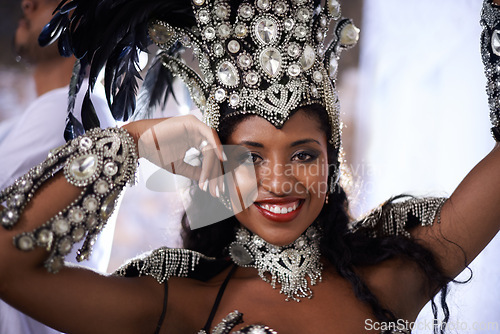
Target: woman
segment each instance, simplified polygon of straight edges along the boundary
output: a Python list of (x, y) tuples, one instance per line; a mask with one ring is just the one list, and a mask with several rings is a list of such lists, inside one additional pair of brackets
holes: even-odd
[[(348, 20), (341, 20), (337, 1), (329, 1), (323, 10), (313, 1), (210, 2), (194, 0), (191, 7), (181, 4), (120, 2), (95, 4), (87, 2), (63, 5), (53, 26), (63, 28), (61, 49), (74, 51), (83, 64), (92, 62), (91, 75), (108, 59), (109, 92), (114, 94), (114, 113), (129, 111), (130, 76), (136, 75), (130, 45), (142, 47), (146, 34), (163, 49), (159, 64), (145, 85), (162, 86), (154, 76), (166, 68), (186, 81), (195, 102), (204, 112), (208, 126), (192, 117), (131, 122), (122, 129), (90, 130), (53, 153), (43, 165), (37, 167), (2, 194), (2, 224), (9, 229), (0, 235), (0, 297), (16, 307), (47, 324), (69, 333), (209, 332), (224, 333), (245, 327), (241, 332), (373, 332), (405, 330), (405, 326), (396, 327), (398, 319), (413, 321), (424, 304), (479, 253), (499, 229), (498, 186), (500, 179), (495, 170), (500, 158), (497, 146), (466, 178), (449, 199), (415, 199), (389, 202), (364, 220), (349, 226), (344, 192), (338, 184), (340, 140), (337, 97), (332, 85), (336, 70), (335, 63), (342, 49), (354, 45), (357, 31)], [(137, 153), (174, 173), (188, 176), (235, 213), (235, 217), (187, 234), (185, 242), (189, 248), (202, 251), (160, 249), (121, 268), (115, 276), (105, 277), (80, 268), (62, 266), (61, 259), (75, 241), (88, 236), (80, 257), (87, 257), (94, 237), (107, 219), (122, 186), (134, 177)], [(199, 60), (202, 76), (197, 75), (175, 56), (179, 42), (191, 48)], [(498, 9), (486, 1), (486, 43), (493, 38)], [(203, 156), (201, 167), (191, 166), (182, 160), (186, 151), (191, 148), (199, 148)], [(329, 20), (338, 21), (332, 43), (322, 49)], [(487, 65), (496, 61), (495, 44), (483, 43)], [(68, 49), (69, 35), (82, 38), (81, 31), (94, 37)], [(96, 22), (109, 25), (109, 30), (92, 35)], [(67, 30), (66, 14), (74, 8), (72, 27)], [(83, 124), (90, 128), (93, 120), (90, 107)], [(223, 150), (221, 143), (244, 149)], [(130, 24), (116, 32), (117, 22)], [(70, 129), (80, 125), (70, 121)]]

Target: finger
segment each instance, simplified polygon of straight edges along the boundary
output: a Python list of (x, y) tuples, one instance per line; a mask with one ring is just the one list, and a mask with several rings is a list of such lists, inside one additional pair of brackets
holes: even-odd
[(210, 178), (212, 173), (213, 165), (216, 159), (216, 155), (214, 154), (214, 150), (209, 149), (210, 144), (209, 146), (208, 144), (202, 151), (202, 163), (201, 172), (199, 180), (199, 188), (207, 192), (209, 179)]
[(218, 159), (214, 150), (210, 150), (212, 151), (213, 159), (213, 164), (210, 177), (210, 183), (209, 183), (211, 195), (216, 197), (219, 198), (222, 192), (222, 188), (223, 182), (222, 183), (223, 175), (220, 160)]

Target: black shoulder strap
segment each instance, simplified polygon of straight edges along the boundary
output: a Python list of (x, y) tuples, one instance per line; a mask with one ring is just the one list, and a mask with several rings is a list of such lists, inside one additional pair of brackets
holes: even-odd
[(166, 281), (162, 284), (164, 284), (164, 292), (163, 307), (161, 315), (159, 319), (157, 327), (154, 333), (154, 334), (158, 334), (159, 333), (165, 318), (167, 308), (168, 296), (168, 281)]

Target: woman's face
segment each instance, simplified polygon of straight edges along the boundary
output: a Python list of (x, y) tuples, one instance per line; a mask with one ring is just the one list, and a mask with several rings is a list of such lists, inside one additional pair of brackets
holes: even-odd
[(253, 163), (257, 185), (255, 189), (255, 179), (245, 178), (235, 174), (241, 197), (253, 196), (254, 203), (235, 215), (241, 224), (271, 244), (284, 245), (291, 243), (301, 235), (318, 216), (324, 204), (328, 182), (327, 139), (315, 116), (306, 116), (305, 110), (299, 110), (289, 119), (281, 129), (277, 129), (270, 123), (261, 117), (253, 116), (245, 119), (235, 127), (226, 144), (231, 145), (239, 145), (246, 149), (248, 159)]

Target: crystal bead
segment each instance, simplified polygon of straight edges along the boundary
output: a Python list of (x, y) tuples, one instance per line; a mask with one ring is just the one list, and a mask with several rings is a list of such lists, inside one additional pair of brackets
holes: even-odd
[(238, 12), (240, 16), (244, 19), (250, 19), (253, 15), (254, 14), (253, 9), (249, 4), (242, 4), (239, 8)]
[(24, 192), (28, 192), (32, 188), (33, 184), (33, 182), (29, 179), (24, 178), (18, 183), (18, 187)]
[(18, 214), (15, 211), (11, 210), (3, 210), (1, 213), (1, 222), (3, 226), (9, 227), (14, 225), (18, 218)]
[(94, 189), (96, 193), (101, 194), (105, 194), (109, 189), (109, 185), (106, 181), (102, 180), (98, 180), (94, 185)]
[(150, 27), (149, 31), (149, 35), (152, 41), (158, 44), (164, 44), (168, 42), (174, 37), (175, 33), (171, 28), (161, 24), (157, 23), (155, 23)]
[(234, 93), (230, 95), (229, 102), (232, 107), (234, 107), (238, 106), (240, 102), (240, 98), (238, 94)]
[(210, 15), (208, 11), (206, 10), (200, 10), (198, 13), (198, 21), (199, 19), (200, 23), (205, 24), (209, 23), (210, 19)]
[(263, 44), (269, 44), (275, 41), (278, 35), (278, 26), (276, 21), (268, 17), (264, 17), (256, 21), (255, 26), (255, 34), (259, 42)]
[(280, 74), (282, 63), (282, 58), (280, 52), (276, 48), (270, 47), (272, 48), (267, 48), (263, 50), (260, 56), (260, 64), (263, 69), (265, 73), (272, 77), (276, 77)]
[(221, 102), (225, 99), (226, 95), (225, 89), (219, 88), (215, 91), (214, 97), (216, 101), (220, 103)]
[(340, 16), (341, 10), (339, 2), (336, 0), (328, 0), (327, 2), (327, 6), (329, 14), (334, 18), (338, 18)]
[(310, 69), (314, 64), (316, 56), (314, 49), (309, 45), (305, 45), (303, 53), (300, 59), (300, 66), (301, 64), (303, 70), (305, 71)]
[(216, 35), (215, 30), (213, 27), (206, 27), (204, 31), (204, 36), (207, 40), (211, 40), (215, 38)]
[(220, 57), (224, 55), (224, 49), (223, 45), (219, 43), (215, 43), (213, 47), (214, 53), (217, 57)]
[(79, 223), (83, 221), (85, 217), (85, 214), (82, 209), (78, 207), (74, 207), (69, 211), (68, 218), (73, 222)]
[(307, 37), (307, 35), (308, 31), (306, 27), (302, 25), (298, 25), (295, 29), (295, 36), (300, 39)]
[(191, 96), (195, 103), (199, 106), (203, 106), (206, 104), (206, 100), (205, 96), (197, 84), (192, 81), (191, 88)]
[(92, 139), (88, 137), (82, 137), (80, 141), (79, 146), (81, 150), (87, 150), (91, 148), (93, 143)]
[(33, 170), (33, 175), (38, 178), (39, 177), (41, 177), (44, 171), (44, 167), (43, 165), (40, 165), (36, 166)]
[(105, 175), (109, 176), (113, 176), (117, 174), (118, 170), (118, 166), (113, 162), (107, 162), (104, 167), (103, 171)]
[(254, 235), (252, 238), (252, 242), (258, 247), (261, 247), (265, 245), (265, 241), (260, 237), (258, 235)]
[(8, 206), (11, 207), (20, 207), (23, 203), (25, 198), (24, 195), (20, 194), (16, 194), (10, 198), (7, 203)]
[(16, 241), (16, 244), (19, 249), (23, 251), (29, 251), (34, 249), (35, 242), (31, 236), (27, 235), (23, 235), (19, 237), (18, 237)]
[(323, 31), (322, 30), (318, 30), (316, 34), (316, 41), (320, 43), (324, 41), (325, 37), (325, 35)]
[(218, 78), (222, 84), (227, 86), (230, 87), (234, 87), (238, 85), (239, 80), (238, 73), (236, 68), (232, 63), (228, 61), (223, 61), (219, 66), (217, 70), (217, 74)]
[(226, 19), (229, 13), (227, 7), (223, 5), (218, 5), (215, 9), (215, 14), (218, 18), (222, 19)]
[(492, 34), (491, 40), (491, 44), (492, 50), (495, 55), (500, 56), (500, 30), (494, 30)]
[(276, 14), (281, 15), (285, 14), (286, 10), (287, 12), (287, 7), (286, 3), (282, 1), (279, 1), (275, 3), (274, 10)]
[(100, 216), (103, 221), (106, 221), (110, 216), (115, 208), (116, 200), (119, 194), (119, 192), (115, 192), (106, 198), (103, 202), (100, 212)]
[(183, 46), (187, 47), (191, 47), (192, 45), (191, 38), (186, 34), (184, 35), (182, 35), (180, 40), (183, 45)]
[(221, 38), (225, 39), (229, 37), (231, 33), (231, 31), (230, 27), (226, 24), (221, 24), (218, 28), (218, 33)]
[(89, 230), (91, 230), (96, 227), (99, 223), (99, 222), (96, 216), (94, 215), (89, 215), (86, 221), (85, 220), (85, 224)]
[(71, 176), (77, 181), (86, 181), (92, 178), (97, 169), (98, 165), (98, 160), (97, 156), (93, 154), (85, 155), (79, 157), (75, 159), (70, 163), (68, 171)]
[(321, 28), (326, 28), (328, 24), (328, 21), (326, 17), (325, 16), (321, 16), (320, 21), (319, 19), (319, 24)]
[(318, 83), (322, 83), (321, 82), (323, 79), (323, 74), (319, 71), (315, 71), (313, 74), (313, 80)]
[(205, 0), (193, 0), (193, 3), (198, 6), (202, 6), (205, 2)]
[(72, 244), (72, 239), (69, 237), (65, 237), (59, 242), (58, 246), (58, 250), (61, 255), (67, 255), (71, 250), (73, 243)]
[(309, 10), (306, 8), (299, 8), (297, 12), (297, 18), (299, 21), (306, 22), (308, 19), (309, 21), (310, 15), (311, 15)]
[(313, 97), (317, 98), (319, 96), (319, 92), (317, 87), (313, 85), (311, 85), (310, 90)]
[(269, 245), (269, 251), (273, 254), (278, 254), (280, 250), (279, 247), (278, 247), (274, 245)]
[(271, 5), (270, 0), (257, 0), (257, 2), (256, 4), (258, 8), (265, 11), (269, 9)]
[(53, 232), (47, 229), (43, 229), (39, 231), (37, 235), (37, 242), (43, 246), (51, 244), (53, 239)]
[(297, 58), (300, 54), (300, 50), (301, 52), (299, 45), (296, 43), (290, 43), (290, 44), (287, 51), (289, 56), (293, 58)]
[(247, 35), (248, 31), (247, 27), (246, 26), (242, 24), (238, 24), (235, 28), (235, 35), (240, 38), (244, 38)]
[(252, 64), (252, 60), (250, 56), (247, 54), (243, 53), (239, 55), (237, 59), (238, 63), (238, 64), (242, 69), (246, 69), (250, 67)]
[(258, 75), (254, 72), (248, 72), (245, 78), (246, 83), (252, 86), (256, 85), (258, 83), (259, 79)]
[(86, 230), (82, 227), (76, 227), (72, 232), (71, 234), (73, 239), (73, 241), (78, 242), (82, 240), (85, 235)]
[(294, 28), (295, 23), (293, 19), (289, 18), (284, 21), (284, 26), (287, 31), (289, 31)]
[(333, 54), (330, 58), (329, 65), (329, 76), (332, 80), (336, 78), (337, 73), (338, 69), (338, 61), (337, 59)]
[(360, 31), (357, 27), (350, 23), (343, 27), (340, 33), (340, 44), (344, 46), (352, 46), (356, 44), (359, 38), (359, 31)]
[(52, 229), (54, 233), (61, 236), (66, 234), (69, 232), (70, 226), (69, 222), (66, 219), (62, 218), (57, 218), (52, 224)]
[(250, 252), (242, 245), (238, 243), (234, 243), (229, 246), (229, 252), (231, 257), (235, 263), (241, 266), (247, 265), (251, 264), (254, 260)]
[(92, 212), (96, 211), (98, 207), (98, 202), (96, 198), (92, 197), (86, 197), (83, 202), (83, 206), (87, 211)]
[(240, 44), (239, 42), (235, 40), (230, 40), (228, 44), (228, 51), (234, 54), (240, 51)]
[(299, 75), (301, 71), (300, 66), (296, 64), (293, 64), (288, 67), (288, 74), (293, 77), (295, 77)]

